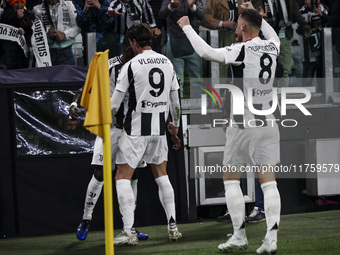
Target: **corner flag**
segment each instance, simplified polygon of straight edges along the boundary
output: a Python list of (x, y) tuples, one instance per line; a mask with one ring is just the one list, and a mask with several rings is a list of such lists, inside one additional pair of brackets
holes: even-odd
[(110, 99), (110, 87), (108, 61), (108, 49), (104, 52), (99, 52), (95, 53), (90, 65), (87, 75), (80, 104), (87, 110), (84, 123), (84, 127), (88, 129), (91, 132), (103, 138), (103, 169), (104, 191), (104, 202), (105, 236), (105, 247), (106, 255), (114, 255), (113, 242), (113, 207), (112, 184), (111, 140), (110, 133), (110, 124), (112, 123), (112, 119)]
[(81, 99), (80, 105), (87, 110), (84, 123), (84, 127), (90, 131), (90, 132), (103, 138), (103, 133), (102, 124), (112, 124), (112, 118), (110, 100), (110, 87), (108, 61), (108, 49), (104, 52), (99, 52), (95, 53), (90, 65), (87, 75)]

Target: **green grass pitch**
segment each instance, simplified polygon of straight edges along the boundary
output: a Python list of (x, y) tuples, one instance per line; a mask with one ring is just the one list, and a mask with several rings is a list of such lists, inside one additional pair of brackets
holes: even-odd
[[(278, 235), (278, 255), (304, 254), (309, 255), (340, 254), (340, 210), (331, 211), (297, 214), (285, 215), (281, 216), (280, 229)], [(133, 247), (115, 247), (114, 254), (217, 254), (222, 254), (217, 248), (218, 244), (226, 241), (228, 233), (232, 233), (232, 227), (231, 223), (222, 223), (211, 220), (203, 220), (202, 222), (183, 224), (179, 224), (179, 230), (183, 234), (183, 238), (177, 242), (169, 242), (167, 238), (167, 226), (154, 226), (138, 228), (139, 231), (149, 234), (149, 240), (144, 241), (140, 241), (138, 245)], [(102, 231), (91, 232), (91, 229), (85, 242), (77, 240), (75, 233), (35, 237), (19, 238), (10, 238), (0, 239), (0, 255), (7, 255), (105, 255), (105, 235)], [(249, 248), (245, 251), (236, 251), (232, 254), (256, 254), (256, 250), (260, 245), (265, 234), (266, 226), (265, 222), (246, 225), (246, 231), (249, 243)], [(121, 231), (117, 229), (114, 234), (116, 235)]]

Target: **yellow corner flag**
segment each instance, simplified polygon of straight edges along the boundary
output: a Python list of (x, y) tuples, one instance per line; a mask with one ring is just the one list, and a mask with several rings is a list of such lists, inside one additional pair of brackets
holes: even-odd
[(103, 133), (102, 124), (112, 124), (112, 118), (110, 100), (110, 87), (108, 61), (108, 49), (104, 52), (97, 52), (94, 56), (91, 62), (87, 75), (86, 80), (83, 91), (80, 104), (87, 110), (84, 125), (89, 131), (103, 138)]
[(114, 255), (113, 242), (113, 207), (112, 184), (112, 173), (111, 150), (110, 124), (112, 123), (112, 118), (110, 100), (110, 87), (108, 61), (108, 49), (104, 52), (97, 52), (94, 56), (91, 62), (87, 75), (80, 104), (87, 110), (85, 118), (84, 125), (89, 131), (103, 138), (103, 171), (104, 187), (105, 235), (105, 247), (106, 255)]

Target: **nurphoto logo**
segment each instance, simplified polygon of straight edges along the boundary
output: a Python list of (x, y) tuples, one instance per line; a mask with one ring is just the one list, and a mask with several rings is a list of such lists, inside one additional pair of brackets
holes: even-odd
[[(257, 88), (247, 88), (247, 99), (246, 101), (242, 90), (235, 85), (227, 84), (216, 84), (215, 89), (227, 89), (231, 92), (232, 112), (233, 115), (244, 115), (245, 103), (247, 102), (247, 107), (252, 114), (260, 116), (267, 116), (275, 112), (275, 111), (279, 105), (282, 117), (287, 115), (287, 105), (293, 105), (301, 111), (306, 116), (310, 116), (312, 115), (303, 104), (307, 103), (311, 98), (311, 92), (307, 89), (299, 87), (286, 87), (280, 88), (281, 96), (281, 101), (279, 104), (278, 95), (278, 88), (273, 87), (269, 89), (261, 90)], [(253, 104), (253, 99), (254, 95), (265, 96), (268, 94), (272, 94), (272, 103), (270, 109), (260, 110), (255, 108)], [(295, 127), (299, 123), (294, 119), (266, 119), (269, 123), (271, 122), (273, 126), (275, 122), (280, 121), (283, 127)], [(201, 115), (207, 115), (207, 94), (201, 94)], [(227, 124), (229, 120), (223, 119), (213, 119), (213, 126)], [(217, 97), (222, 108), (222, 102), (220, 97), (216, 90), (210, 86), (203, 83), (203, 85), (210, 89)], [(298, 98), (288, 98), (288, 94), (301, 94), (305, 96)], [(215, 98), (207, 89), (201, 89), (204, 91), (211, 97), (216, 105), (217, 105)], [(248, 126), (250, 126), (258, 120), (249, 120)], [(255, 128), (258, 125), (254, 125)]]

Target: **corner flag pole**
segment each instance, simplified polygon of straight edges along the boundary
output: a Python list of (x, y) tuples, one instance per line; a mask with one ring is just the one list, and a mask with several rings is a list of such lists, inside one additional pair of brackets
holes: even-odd
[(114, 227), (113, 220), (113, 207), (112, 184), (112, 170), (111, 153), (110, 124), (103, 124), (103, 161), (104, 159), (103, 165), (103, 169), (104, 191), (104, 211), (105, 217), (104, 215), (105, 223), (105, 255), (114, 255), (114, 248), (113, 240), (114, 236), (113, 231)]
[(93, 56), (87, 75), (81, 99), (81, 104), (87, 111), (84, 123), (84, 127), (90, 131), (103, 139), (103, 160), (104, 200), (105, 237), (106, 255), (114, 255), (113, 240), (113, 207), (112, 184), (112, 173), (110, 124), (112, 123), (112, 119), (110, 99), (110, 84), (109, 77), (110, 77), (108, 65), (108, 49), (104, 52), (98, 52)]

